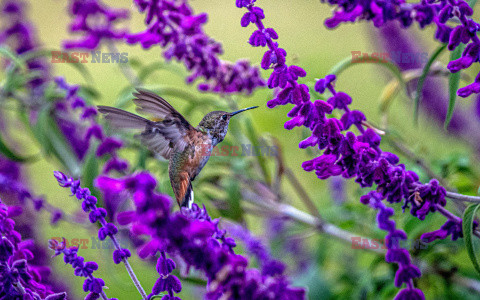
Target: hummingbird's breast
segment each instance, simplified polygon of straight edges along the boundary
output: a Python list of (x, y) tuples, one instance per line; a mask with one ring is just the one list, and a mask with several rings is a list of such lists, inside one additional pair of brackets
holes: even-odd
[(170, 159), (169, 170), (170, 178), (175, 177), (178, 173), (187, 172), (191, 180), (192, 180), (198, 175), (209, 159), (213, 146), (211, 138), (200, 132), (196, 131), (190, 137), (189, 145), (181, 152), (175, 152)]

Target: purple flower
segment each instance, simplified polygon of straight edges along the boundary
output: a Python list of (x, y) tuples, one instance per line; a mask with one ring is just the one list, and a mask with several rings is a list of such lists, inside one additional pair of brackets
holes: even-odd
[(107, 139), (106, 137), (98, 147), (96, 153), (96, 155), (100, 157), (104, 155), (105, 154), (109, 153), (113, 154), (116, 150), (120, 149), (123, 145), (122, 141), (116, 138), (108, 137)]
[(49, 299), (65, 299), (65, 293), (54, 294), (47, 282), (46, 275), (39, 272), (40, 268), (49, 271), (49, 268), (45, 266), (36, 266), (32, 265), (35, 257), (30, 250), (35, 244), (31, 241), (22, 241), (22, 237), (19, 232), (15, 231), (15, 221), (11, 218), (18, 217), (22, 212), (16, 207), (7, 207), (0, 199), (0, 294), (3, 299), (15, 299), (20, 298), (22, 294), (25, 294), (24, 299)]
[[(422, 234), (421, 239), (428, 243), (432, 242), (438, 239), (444, 239), (451, 235), (451, 240), (455, 241), (459, 238), (463, 238), (462, 223), (462, 219), (456, 222), (452, 220), (447, 220), (445, 224), (440, 227), (440, 229)], [(474, 220), (473, 229), (478, 228), (478, 222)]]
[(254, 256), (255, 256), (259, 264), (262, 268), (262, 274), (265, 275), (272, 276), (279, 275), (283, 274), (286, 268), (285, 264), (273, 258), (266, 247), (261, 240), (255, 237), (246, 229), (240, 226), (236, 225), (232, 225), (228, 227), (229, 231), (233, 236), (242, 240), (245, 245), (247, 251)]
[(83, 285), (83, 290), (89, 293), (85, 299), (98, 299), (101, 294), (104, 299), (107, 299), (103, 288), (105, 285), (104, 281), (100, 278), (93, 277), (93, 272), (98, 269), (98, 264), (92, 261), (84, 262), (84, 258), (77, 255), (78, 249), (77, 247), (66, 248), (65, 239), (61, 242), (54, 240), (49, 240), (49, 248), (55, 252), (54, 256), (57, 256), (63, 254), (64, 258), (64, 262), (71, 265), (74, 269), (75, 276), (82, 277), (86, 278)]
[[(375, 208), (379, 210), (378, 223), (380, 228), (389, 231), (388, 238), (406, 238), (405, 233), (401, 231), (395, 230), (395, 223), (388, 218), (393, 214), (393, 210), (384, 208), (381, 200), (385, 199), (391, 203), (403, 202), (403, 209), (411, 207), (410, 213), (422, 220), (429, 212), (433, 212), (441, 208), (443, 214), (458, 226), (461, 222), (449, 214), (444, 210), (446, 190), (434, 180), (427, 184), (422, 184), (419, 180), (418, 175), (411, 171), (405, 170), (405, 166), (399, 163), (398, 157), (390, 153), (383, 152), (379, 147), (380, 143), (380, 136), (370, 128), (364, 129), (365, 115), (358, 111), (350, 111), (349, 105), (352, 99), (347, 95), (336, 91), (334, 85), (335, 77), (330, 75), (316, 83), (315, 90), (322, 93), (328, 90), (333, 95), (327, 103), (318, 99), (314, 103), (315, 109), (304, 102), (309, 98), (304, 98), (301, 93), (292, 93), (291, 89), (299, 85), (296, 79), (288, 76), (289, 67), (285, 63), (276, 65), (268, 81), (270, 88), (281, 88), (276, 93), (276, 98), (266, 103), (270, 108), (278, 105), (293, 104), (294, 108), (287, 115), (293, 119), (285, 123), (286, 130), (298, 126), (304, 126), (312, 130), (312, 135), (299, 144), (300, 148), (317, 147), (324, 151), (322, 155), (309, 161), (303, 163), (302, 167), (307, 171), (314, 171), (321, 180), (334, 176), (341, 175), (346, 178), (354, 177), (356, 182), (362, 187), (370, 187), (376, 185), (376, 192), (372, 192), (377, 203)], [(409, 260), (404, 257), (396, 257), (390, 254), (386, 257), (392, 261), (400, 263), (402, 268), (397, 272), (396, 281), (397, 286), (404, 282), (408, 282), (407, 289), (412, 290), (414, 286), (410, 279), (421, 276), (417, 268), (409, 265)], [(354, 21), (357, 16), (358, 5), (354, 2), (341, 2), (344, 9), (337, 11), (339, 19)], [(335, 118), (326, 118), (326, 114), (330, 114), (333, 109), (342, 110), (341, 122)], [(425, 9), (422, 15), (417, 16), (420, 22), (430, 22), (431, 12)], [(268, 44), (268, 51), (274, 52), (279, 46), (273, 42)], [(389, 13), (385, 14), (387, 8), (383, 6), (383, 16), (388, 19), (393, 17)], [(260, 31), (263, 27), (262, 20), (258, 20), (255, 24)], [(359, 131), (358, 135), (348, 130), (352, 125)], [(373, 14), (361, 16), (370, 18)], [(248, 10), (252, 11), (252, 6), (248, 6)], [(377, 6), (373, 8), (374, 12), (378, 10)], [(370, 201), (361, 199), (366, 204)], [(388, 248), (394, 250), (394, 246)]]
[[(110, 158), (104, 166), (103, 172), (108, 173), (114, 170), (122, 173), (128, 169), (128, 162), (117, 157), (117, 152), (123, 145), (120, 140), (105, 135), (102, 128), (96, 121), (94, 117), (97, 115), (96, 107), (84, 105), (85, 101), (78, 96), (78, 86), (70, 85), (62, 78), (56, 78), (55, 81), (59, 89), (65, 93), (65, 98), (60, 100), (56, 105), (55, 116), (60, 129), (72, 147), (75, 153), (80, 160), (84, 159), (92, 144), (91, 139), (96, 138), (100, 143), (95, 153), (99, 157), (109, 154)], [(80, 118), (78, 115), (77, 110), (80, 110)], [(78, 103), (84, 103), (79, 106)]]
[(162, 292), (167, 292), (168, 299), (181, 299), (174, 296), (174, 293), (178, 293), (181, 291), (182, 287), (180, 280), (174, 275), (170, 274), (176, 266), (173, 260), (167, 257), (163, 250), (157, 262), (156, 269), (160, 276), (160, 277), (155, 283), (152, 289), (152, 292), (150, 296), (157, 295)]
[(161, 276), (155, 284), (152, 294), (167, 290), (170, 300), (181, 288), (180, 281), (170, 273), (175, 267), (174, 261), (165, 257), (169, 254), (181, 257), (188, 267), (192, 267), (204, 273), (208, 280), (208, 290), (207, 299), (216, 299), (223, 294), (235, 293), (240, 299), (256, 299), (270, 295), (274, 297), (286, 297), (290, 299), (305, 299), (305, 290), (290, 287), (284, 275), (280, 275), (284, 268), (275, 262), (266, 263), (264, 275), (254, 269), (247, 269), (248, 262), (246, 258), (234, 253), (235, 241), (231, 238), (226, 236), (226, 231), (219, 228), (218, 220), (212, 220), (205, 209), (194, 204), (191, 209), (183, 208), (181, 212), (171, 213), (171, 199), (155, 192), (156, 182), (152, 176), (147, 173), (141, 173), (120, 179), (112, 179), (104, 176), (97, 178), (96, 185), (103, 193), (122, 193), (127, 191), (132, 195), (135, 206), (135, 211), (126, 211), (118, 214), (117, 220), (122, 224), (130, 224), (132, 234), (149, 236), (150, 240), (138, 249), (139, 257), (146, 258), (160, 252), (161, 256), (157, 263), (157, 270)]
[[(176, 59), (184, 64), (191, 74), (186, 80), (189, 84), (199, 78), (205, 80), (197, 86), (203, 91), (210, 91), (220, 93), (250, 93), (258, 87), (264, 86), (264, 82), (261, 77), (258, 68), (251, 66), (248, 61), (240, 60), (233, 64), (221, 60), (217, 57), (223, 52), (221, 45), (206, 35), (202, 28), (208, 19), (206, 14), (195, 15), (188, 3), (169, 0), (164, 1), (148, 0), (148, 1), (135, 2), (140, 11), (146, 13), (145, 23), (149, 27), (144, 31), (139, 33), (127, 35), (126, 39), (128, 43), (133, 44), (140, 43), (145, 49), (157, 44), (165, 49), (164, 55), (167, 60)], [(256, 10), (248, 18), (249, 22), (262, 16), (261, 11)], [(261, 35), (274, 35), (272, 31), (267, 30)]]
[(476, 77), (474, 82), (458, 90), (457, 94), (462, 97), (467, 97), (471, 95), (472, 94), (476, 94), (480, 93), (480, 75), (479, 73)]
[[(82, 188), (79, 181), (69, 177), (60, 172), (56, 171), (54, 174), (60, 186), (67, 188), (69, 187), (72, 193), (78, 200), (82, 200), (82, 209), (89, 214), (89, 221), (92, 223), (100, 222), (101, 227), (98, 232), (98, 239), (104, 241), (108, 236), (116, 248), (113, 254), (113, 260), (116, 265), (123, 261), (130, 275), (134, 273), (128, 261), (128, 257), (132, 256), (129, 250), (124, 248), (120, 248), (119, 244), (115, 236), (118, 232), (118, 228), (112, 223), (108, 223), (105, 218), (107, 214), (106, 209), (97, 206), (97, 199), (93, 196), (88, 188)], [(91, 264), (85, 266), (86, 267), (75, 272), (76, 276), (81, 276), (88, 277), (84, 284), (84, 290), (92, 292), (86, 297), (97, 297), (100, 293), (103, 283), (101, 279), (94, 279), (90, 276), (84, 276), (91, 270), (95, 270), (95, 265)], [(65, 262), (68, 263), (76, 259), (76, 251), (79, 249), (72, 249), (62, 250), (64, 255)], [(136, 278), (136, 276), (131, 276), (135, 286), (138, 290), (142, 297), (146, 297), (145, 292)], [(83, 257), (77, 259), (83, 262)], [(83, 265), (79, 262), (82, 267)]]
[[(0, 45), (4, 46), (9, 45), (17, 54), (21, 55), (30, 52), (37, 51), (39, 48), (39, 44), (36, 38), (35, 30), (33, 26), (28, 20), (25, 11), (26, 4), (22, 1), (14, 0), (4, 0), (0, 6), (0, 15), (6, 26), (0, 32)], [(43, 88), (46, 82), (50, 81), (50, 74), (48, 66), (45, 60), (37, 57), (27, 60), (27, 69), (32, 72), (37, 72), (40, 74), (29, 81), (28, 84), (32, 89)]]
[[(460, 58), (447, 64), (451, 72), (458, 72), (459, 70), (468, 68), (475, 62), (479, 61), (480, 40), (477, 36), (477, 32), (480, 31), (480, 24), (471, 19), (473, 10), (468, 3), (462, 0), (456, 1), (443, 1), (439, 2), (427, 1), (416, 4), (410, 4), (403, 1), (387, 3), (380, 0), (370, 0), (366, 1), (352, 0), (347, 1), (343, 0), (326, 0), (330, 5), (335, 6), (334, 15), (325, 21), (325, 25), (329, 28), (333, 28), (345, 22), (354, 22), (360, 20), (371, 20), (376, 27), (380, 27), (394, 20), (398, 20), (405, 27), (409, 27), (414, 22), (418, 23), (421, 29), (434, 23), (437, 27), (435, 37), (444, 43), (448, 43), (448, 49), (451, 51), (462, 43), (467, 45)], [(461, 97), (466, 97), (473, 93), (480, 93), (480, 89), (476, 84), (466, 89), (461, 89), (456, 93)], [(453, 29), (446, 25), (447, 21), (456, 17), (462, 23)]]
[(74, 18), (69, 28), (71, 32), (78, 32), (83, 34), (82, 38), (78, 40), (65, 41), (63, 46), (67, 49), (77, 48), (90, 49), (96, 49), (102, 40), (122, 40), (128, 32), (125, 30), (119, 30), (115, 28), (115, 23), (123, 19), (127, 19), (129, 17), (127, 9), (114, 9), (105, 5), (99, 0), (71, 0), (70, 3), (69, 12)]
[(407, 286), (406, 290), (415, 290), (421, 298), (418, 299), (424, 299), (423, 293), (417, 289), (413, 289), (413, 279), (422, 276), (419, 270), (416, 266), (412, 265), (409, 256), (408, 251), (399, 247), (398, 242), (399, 240), (403, 240), (407, 238), (406, 234), (402, 231), (397, 229), (394, 221), (389, 218), (394, 215), (394, 210), (385, 206), (386, 205), (382, 202), (383, 196), (376, 192), (373, 192), (361, 197), (361, 202), (366, 205), (368, 205), (378, 211), (377, 218), (377, 222), (380, 228), (388, 232), (386, 237), (387, 241), (386, 245), (387, 247), (386, 261), (392, 263), (396, 263), (400, 266), (395, 275), (395, 286), (401, 287), (404, 282)]
[[(55, 108), (55, 117), (60, 129), (65, 136), (77, 156), (81, 161), (85, 156), (89, 149), (92, 137), (99, 139), (103, 139), (103, 132), (92, 116), (96, 115), (96, 109), (92, 106), (86, 106), (78, 107), (74, 104), (79, 100), (78, 91), (78, 86), (70, 85), (62, 78), (55, 78), (55, 82), (60, 91), (65, 93), (65, 98), (58, 101)], [(81, 116), (79, 117), (75, 110), (81, 109)]]

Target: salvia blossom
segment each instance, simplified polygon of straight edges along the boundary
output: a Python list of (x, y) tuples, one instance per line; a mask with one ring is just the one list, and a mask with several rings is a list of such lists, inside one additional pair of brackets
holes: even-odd
[[(30, 250), (31, 243), (28, 241), (22, 241), (22, 237), (20, 233), (14, 230), (15, 222), (12, 218), (22, 214), (22, 208), (17, 206), (12, 206), (8, 207), (0, 201), (0, 299), (29, 299), (36, 300), (40, 299), (55, 300), (66, 299), (66, 293), (60, 293), (54, 294), (50, 287), (44, 284), (45, 278), (40, 274), (46, 274), (40, 271), (40, 267), (31, 267), (28, 262), (34, 259), (33, 253)], [(49, 268), (44, 265), (43, 268)]]
[[(19, 55), (38, 50), (39, 46), (33, 25), (29, 22), (25, 12), (25, 8), (26, 4), (22, 1), (10, 0), (4, 0), (1, 5), (0, 12), (1, 18), (4, 22), (4, 27), (0, 31), (0, 45), (7, 45)], [(49, 68), (45, 61), (41, 58), (32, 58), (27, 61), (27, 68), (31, 71), (40, 73), (28, 82), (29, 86), (33, 89), (43, 86), (50, 78)]]
[[(403, 27), (408, 27), (415, 22), (422, 28), (434, 23), (437, 28), (435, 38), (444, 43), (448, 43), (448, 49), (451, 51), (455, 50), (460, 44), (466, 45), (460, 58), (452, 61), (447, 66), (450, 71), (454, 73), (468, 68), (474, 63), (479, 61), (480, 47), (480, 40), (476, 34), (480, 29), (480, 24), (471, 19), (473, 10), (466, 1), (460, 0), (452, 0), (436, 2), (430, 1), (423, 1), (420, 3), (407, 3), (406, 1), (388, 2), (377, 0), (364, 1), (352, 0), (328, 0), (329, 4), (337, 7), (333, 16), (325, 21), (325, 25), (329, 28), (333, 28), (342, 23), (349, 22), (353, 22), (364, 19), (372, 21), (375, 27), (379, 27), (394, 20), (398, 20)], [(473, 83), (459, 89), (456, 93), (461, 97), (467, 97), (473, 93), (477, 94), (480, 93), (480, 75), (475, 78)], [(453, 28), (446, 24), (446, 22), (455, 18), (460, 20), (460, 24)]]
[(421, 277), (421, 272), (415, 265), (411, 264), (411, 261), (409, 253), (406, 249), (402, 249), (399, 245), (400, 240), (404, 240), (408, 238), (405, 232), (396, 228), (395, 221), (389, 219), (394, 215), (394, 210), (388, 207), (382, 202), (383, 196), (377, 192), (373, 192), (361, 197), (360, 201), (365, 205), (369, 205), (374, 209), (378, 211), (377, 217), (377, 221), (379, 228), (388, 232), (386, 236), (386, 244), (387, 250), (386, 257), (386, 261), (400, 265), (396, 273), (394, 282), (396, 287), (401, 287), (404, 282), (407, 286), (407, 289), (402, 290), (397, 294), (396, 299), (424, 299), (423, 291), (413, 288), (413, 278)]
[(223, 93), (235, 93), (239, 92), (250, 93), (258, 87), (264, 85), (258, 69), (250, 65), (248, 61), (241, 60), (233, 64), (225, 61), (221, 61), (218, 57), (223, 51), (221, 45), (203, 32), (202, 26), (207, 20), (207, 14), (201, 14), (195, 15), (186, 1), (166, 0), (161, 1), (155, 0), (134, 1), (140, 11), (146, 13), (145, 23), (148, 27), (145, 31), (127, 35), (127, 42), (131, 44), (140, 43), (145, 49), (157, 44), (165, 48), (164, 55), (167, 60), (174, 58), (183, 63), (191, 73), (187, 80), (190, 84), (198, 78), (205, 80), (199, 86), (199, 90)]
[[(96, 185), (103, 193), (119, 194), (127, 192), (132, 195), (135, 206), (135, 211), (125, 211), (118, 214), (117, 220), (120, 225), (130, 225), (132, 235), (146, 235), (151, 239), (138, 250), (139, 257), (145, 258), (163, 251), (171, 256), (180, 258), (184, 261), (188, 268), (192, 267), (204, 273), (208, 280), (206, 299), (220, 299), (222, 295), (237, 299), (279, 299), (305, 299), (305, 290), (289, 286), (286, 277), (280, 273), (274, 275), (262, 274), (257, 270), (247, 268), (248, 260), (243, 256), (235, 254), (233, 250), (235, 243), (231, 238), (225, 236), (225, 231), (218, 228), (218, 220), (211, 220), (206, 210), (201, 208), (194, 204), (190, 210), (184, 208), (181, 212), (171, 213), (171, 198), (155, 192), (156, 181), (148, 172), (139, 174), (117, 179), (104, 176), (97, 178)], [(181, 288), (180, 283), (175, 276), (168, 280), (163, 280), (154, 285), (162, 287), (152, 292), (165, 291), (169, 291), (178, 292)], [(173, 268), (173, 263), (167, 260), (169, 265), (168, 270)], [(165, 259), (162, 254), (161, 267)], [(163, 269), (158, 273), (165, 274)]]
[(69, 13), (75, 17), (69, 27), (70, 31), (77, 32), (82, 34), (82, 38), (78, 40), (64, 41), (64, 48), (69, 49), (75, 48), (92, 49), (97, 48), (102, 40), (114, 41), (123, 39), (128, 30), (115, 28), (117, 22), (129, 17), (128, 10), (124, 9), (115, 9), (107, 6), (99, 0), (70, 0)]
[(311, 265), (311, 261), (313, 258), (306, 246), (301, 237), (294, 235), (290, 235), (291, 230), (294, 229), (295, 225), (288, 217), (280, 216), (273, 216), (265, 220), (266, 234), (270, 240), (283, 240), (283, 253), (291, 258), (296, 267), (294, 272), (299, 273), (305, 272)]
[(95, 110), (91, 111), (91, 107), (87, 107), (84, 100), (76, 94), (80, 86), (69, 85), (63, 78), (56, 78), (55, 82), (60, 90), (65, 93), (65, 97), (55, 103), (55, 115), (57, 124), (71, 146), (77, 157), (81, 160), (84, 158), (89, 149), (91, 138), (103, 139), (103, 134), (102, 129), (95, 123), (94, 116), (97, 114)]
[[(116, 247), (118, 244), (115, 239), (115, 235), (118, 231), (117, 227), (112, 223), (108, 223), (105, 219), (107, 213), (105, 209), (97, 206), (97, 198), (93, 196), (88, 188), (81, 188), (79, 180), (75, 180), (58, 171), (54, 171), (54, 175), (61, 187), (70, 188), (72, 193), (78, 200), (82, 200), (82, 204), (81, 204), (83, 211), (89, 213), (89, 222), (94, 223), (99, 222), (102, 226), (98, 232), (98, 238), (103, 241), (108, 237), (113, 240)], [(113, 260), (116, 265), (131, 256), (131, 254), (129, 250), (125, 248), (118, 248), (113, 253)]]
[(92, 273), (98, 269), (98, 263), (91, 261), (85, 262), (83, 257), (82, 257), (77, 254), (78, 250), (78, 247), (67, 248), (65, 240), (61, 242), (53, 239), (49, 241), (49, 248), (56, 252), (52, 256), (57, 256), (63, 254), (64, 262), (71, 265), (74, 270), (75, 276), (84, 277), (86, 278), (83, 285), (83, 290), (89, 293), (85, 298), (85, 300), (94, 300), (100, 298), (100, 297), (105, 300), (109, 299), (106, 295), (103, 289), (104, 289), (105, 283), (103, 279), (94, 277)]
[(20, 173), (20, 166), (15, 162), (9, 160), (1, 155), (0, 156), (0, 193), (11, 195), (15, 197), (20, 205), (24, 206), (28, 204), (32, 206), (35, 211), (45, 210), (51, 214), (51, 223), (55, 224), (64, 217), (64, 213), (59, 209), (46, 202), (43, 197), (34, 195), (32, 191), (27, 188), (21, 180)]
[[(54, 81), (59, 90), (64, 93), (66, 97), (55, 100), (54, 113), (57, 124), (79, 160), (83, 160), (90, 147), (92, 138), (109, 143), (109, 138), (105, 136), (101, 127), (95, 122), (96, 110), (93, 106), (87, 105), (85, 100), (78, 95), (79, 86), (70, 85), (62, 78), (55, 78)], [(0, 44), (11, 44), (17, 54), (23, 54), (29, 51), (35, 51), (39, 48), (33, 28), (27, 20), (24, 10), (24, 2), (7, 0), (3, 2), (1, 12), (9, 27), (0, 32)], [(42, 75), (30, 82), (32, 87), (30, 100), (35, 101), (30, 106), (32, 116), (34, 120), (42, 103), (43, 89), (51, 80), (51, 76), (45, 60), (41, 57), (27, 61), (27, 68), (32, 72), (40, 71)], [(85, 22), (92, 24), (86, 20), (90, 10), (93, 6), (99, 10), (94, 13), (102, 12), (111, 19), (115, 19), (115, 10), (104, 8), (95, 1), (76, 1), (72, 5), (72, 9), (80, 15), (85, 16)], [(128, 167), (125, 161), (118, 158), (112, 150), (107, 152), (112, 156), (103, 169), (105, 173), (114, 170), (121, 172), (125, 171)], [(118, 12), (117, 16), (122, 15)]]
[[(257, 18), (254, 23), (258, 29), (252, 34), (253, 46), (262, 46), (267, 45), (268, 49), (262, 61), (262, 67), (266, 69), (273, 67), (273, 71), (268, 81), (269, 88), (280, 88), (275, 98), (267, 102), (267, 106), (272, 108), (278, 105), (293, 104), (293, 108), (287, 115), (292, 119), (285, 123), (285, 128), (289, 130), (298, 126), (305, 126), (313, 132), (311, 136), (299, 144), (299, 148), (316, 147), (324, 151), (322, 155), (312, 160), (304, 162), (301, 166), (307, 171), (314, 171), (320, 179), (326, 179), (333, 176), (342, 176), (346, 178), (353, 178), (363, 188), (372, 186), (376, 183), (377, 190), (374, 195), (377, 200), (385, 199), (391, 203), (403, 202), (403, 209), (410, 208), (411, 214), (423, 220), (429, 212), (440, 211), (452, 221), (458, 225), (460, 220), (453, 218), (444, 210), (446, 190), (434, 179), (427, 184), (422, 184), (415, 172), (406, 170), (404, 165), (399, 163), (398, 157), (392, 153), (384, 152), (379, 148), (381, 137), (371, 128), (364, 129), (366, 118), (362, 112), (355, 110), (350, 110), (349, 106), (352, 102), (351, 96), (343, 92), (337, 92), (334, 87), (335, 75), (329, 75), (315, 83), (315, 91), (322, 94), (328, 92), (331, 96), (327, 101), (319, 100), (311, 102), (308, 85), (298, 83), (298, 78), (306, 75), (305, 71), (297, 66), (287, 66), (285, 62), (286, 51), (282, 49), (273, 41), (277, 36), (272, 29), (265, 28), (261, 18)], [(407, 295), (417, 294), (423, 298), (423, 294), (413, 288), (413, 285), (407, 283), (407, 288), (396, 296), (402, 299)], [(341, 118), (326, 118), (335, 110), (343, 111)], [(358, 129), (360, 135), (356, 135), (349, 130), (352, 126)], [(253, 4), (247, 4), (248, 13), (252, 13), (254, 9)], [(448, 232), (455, 238), (459, 233), (453, 229)], [(409, 278), (418, 277), (420, 273), (416, 273)]]
[(346, 187), (346, 183), (344, 179), (339, 177), (332, 177), (329, 182), (330, 193), (333, 200), (337, 205), (341, 205), (344, 204), (347, 200)]
[(160, 257), (157, 262), (156, 269), (160, 276), (160, 277), (156, 282), (149, 297), (160, 294), (162, 292), (168, 292), (162, 299), (167, 300), (180, 300), (179, 297), (174, 296), (174, 293), (178, 293), (181, 291), (182, 287), (180, 280), (175, 275), (170, 274), (176, 267), (175, 262), (171, 259), (166, 257), (165, 251), (161, 251)]
[[(54, 171), (54, 175), (61, 187), (70, 188), (72, 193), (78, 200), (82, 200), (81, 206), (84, 212), (89, 213), (89, 221), (94, 224), (98, 222), (100, 223), (101, 227), (98, 232), (98, 238), (102, 241), (108, 237), (112, 241), (115, 248), (113, 252), (113, 260), (116, 265), (123, 262), (135, 286), (143, 298), (147, 297), (145, 293), (127, 259), (131, 256), (130, 250), (126, 248), (121, 248), (119, 243), (115, 235), (118, 233), (118, 228), (112, 223), (107, 222), (105, 218), (107, 215), (107, 211), (103, 208), (97, 206), (97, 198), (93, 196), (88, 188), (81, 188), (79, 180), (75, 180), (58, 171)], [(95, 291), (89, 290), (93, 293)]]
[(103, 172), (108, 173), (114, 170), (122, 173), (128, 169), (128, 165), (127, 161), (122, 159), (117, 156), (117, 150), (123, 146), (122, 142), (114, 137), (106, 136), (102, 128), (96, 121), (97, 111), (95, 107), (87, 104), (85, 100), (78, 95), (79, 86), (75, 85), (70, 85), (62, 78), (56, 78), (55, 81), (58, 87), (66, 96), (57, 102), (55, 112), (57, 123), (73, 149), (78, 158), (82, 161), (89, 150), (92, 143), (92, 138), (100, 142), (96, 150), (96, 157), (102, 157), (106, 155), (110, 157), (104, 166)]
[(260, 239), (252, 235), (250, 231), (238, 225), (232, 225), (228, 226), (228, 230), (231, 235), (241, 240), (245, 245), (246, 251), (252, 255), (255, 256), (258, 262), (262, 269), (262, 274), (272, 276), (276, 274), (282, 274), (286, 268), (285, 264), (282, 262), (273, 258), (270, 252)]

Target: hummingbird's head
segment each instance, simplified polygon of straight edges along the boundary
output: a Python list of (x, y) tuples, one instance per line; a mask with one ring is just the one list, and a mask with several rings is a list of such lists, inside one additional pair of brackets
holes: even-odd
[(213, 111), (209, 113), (203, 118), (198, 127), (205, 131), (209, 135), (213, 142), (214, 146), (222, 141), (225, 137), (227, 133), (228, 129), (229, 122), (232, 117), (244, 111), (256, 108), (259, 106), (255, 106), (236, 111), (231, 113), (223, 111)]

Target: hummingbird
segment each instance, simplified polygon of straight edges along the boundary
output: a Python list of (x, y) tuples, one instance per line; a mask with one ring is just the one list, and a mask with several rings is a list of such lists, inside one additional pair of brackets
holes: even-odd
[(200, 172), (209, 160), (211, 152), (216, 145), (224, 140), (227, 133), (230, 119), (239, 113), (259, 107), (257, 106), (249, 107), (232, 112), (218, 111), (213, 111), (205, 115), (197, 127), (193, 127), (177, 110), (164, 99), (153, 92), (143, 89), (138, 89), (133, 94), (137, 112), (141, 114), (146, 114), (152, 116), (153, 120), (113, 107), (103, 106), (98, 106), (98, 111), (103, 114), (108, 123), (115, 129), (132, 129), (141, 130), (141, 134), (135, 135), (149, 150), (169, 161), (168, 171), (171, 185), (177, 202), (180, 207), (191, 207), (194, 196), (192, 182)]

